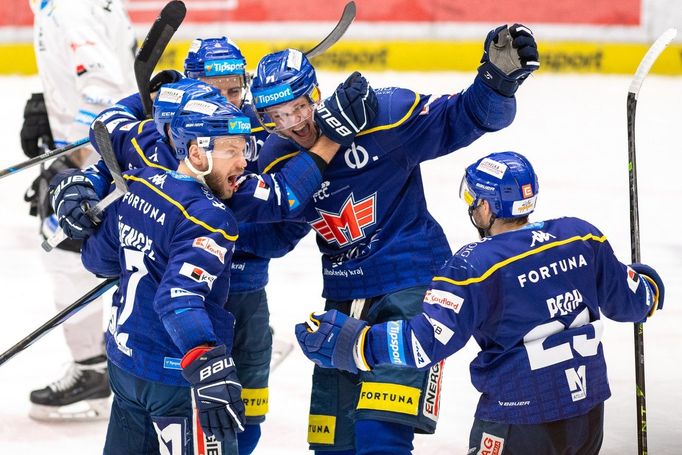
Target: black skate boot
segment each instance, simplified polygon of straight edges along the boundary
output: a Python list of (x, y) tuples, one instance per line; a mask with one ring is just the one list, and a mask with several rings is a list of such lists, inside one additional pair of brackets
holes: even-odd
[(29, 413), (30, 417), (37, 420), (59, 421), (72, 420), (99, 420), (108, 418), (110, 407), (110, 402), (109, 398), (111, 394), (106, 364), (106, 357), (102, 355), (78, 362), (73, 363), (63, 378), (52, 383), (43, 389), (35, 390), (30, 393), (30, 399), (32, 407)]

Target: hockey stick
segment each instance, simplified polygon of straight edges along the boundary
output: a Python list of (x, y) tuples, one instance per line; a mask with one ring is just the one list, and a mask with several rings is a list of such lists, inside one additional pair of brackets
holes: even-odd
[[(644, 79), (649, 72), (654, 62), (677, 34), (676, 29), (668, 29), (651, 46), (639, 64), (629, 88), (627, 99), (627, 117), (629, 177), (630, 222), (631, 256), (632, 262), (640, 262), (640, 241), (636, 163), (635, 132), (635, 122), (637, 98)], [(643, 324), (635, 323), (634, 328), (637, 420), (638, 440), (638, 454), (643, 455), (647, 454), (647, 433), (644, 352)]]
[(151, 27), (146, 37), (135, 58), (134, 67), (135, 76), (139, 92), (141, 96), (146, 116), (151, 116), (152, 104), (149, 89), (149, 84), (150, 78), (160, 58), (175, 32), (183, 21), (186, 13), (186, 8), (183, 2), (179, 0), (173, 0), (166, 5), (161, 11), (158, 17)]
[(63, 310), (58, 313), (9, 349), (0, 355), (0, 366), (20, 352), (24, 350), (50, 331), (58, 326), (68, 319), (87, 305), (98, 298), (112, 287), (118, 283), (118, 278), (108, 278)]
[(356, 14), (356, 7), (354, 1), (350, 1), (344, 8), (342, 15), (334, 29), (319, 43), (315, 46), (303, 54), (309, 59), (313, 58), (323, 53), (337, 42), (344, 34), (355, 18)]
[[(113, 149), (108, 131), (105, 125), (100, 121), (95, 121), (93, 127), (95, 138), (100, 154), (113, 178), (115, 186), (114, 190), (95, 205), (86, 211), (86, 215), (92, 220), (99, 221), (102, 213), (108, 206), (124, 195), (127, 191), (127, 185), (124, 180)], [(45, 240), (42, 244), (43, 249), (48, 252), (54, 248), (68, 237), (60, 227), (52, 237)]]
[(90, 140), (86, 137), (62, 147), (46, 152), (30, 159), (1, 170), (0, 171), (0, 179), (17, 172), (37, 165), (49, 159), (58, 157), (70, 151), (79, 149), (89, 144)]

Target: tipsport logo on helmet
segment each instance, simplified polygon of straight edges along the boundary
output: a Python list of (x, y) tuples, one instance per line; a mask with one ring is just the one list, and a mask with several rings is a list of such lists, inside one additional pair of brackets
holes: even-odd
[(251, 127), (249, 118), (245, 117), (238, 117), (228, 121), (228, 133), (231, 134), (247, 134), (247, 135), (251, 133)]
[(255, 92), (253, 92), (253, 97), (256, 108), (262, 108), (281, 103), (294, 99), (293, 91), (289, 84), (283, 84), (275, 87)]
[(204, 69), (206, 76), (212, 76), (231, 75), (238, 74), (240, 75), (244, 73), (245, 69), (244, 61), (236, 59), (225, 59), (219, 60), (206, 61), (204, 64)]

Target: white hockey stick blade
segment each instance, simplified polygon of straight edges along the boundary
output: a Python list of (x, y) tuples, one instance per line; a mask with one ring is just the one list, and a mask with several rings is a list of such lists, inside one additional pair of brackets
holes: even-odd
[(636, 71), (629, 88), (629, 93), (633, 93), (636, 99), (644, 79), (649, 72), (652, 66), (659, 56), (676, 36), (678, 31), (674, 28), (670, 28), (663, 33), (650, 47), (641, 61)]
[(273, 371), (286, 359), (293, 349), (293, 344), (283, 340), (276, 338), (273, 339), (272, 354), (270, 364), (270, 370)]

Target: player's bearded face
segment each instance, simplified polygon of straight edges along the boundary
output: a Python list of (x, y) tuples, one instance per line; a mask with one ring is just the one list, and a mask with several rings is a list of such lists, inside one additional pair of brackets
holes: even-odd
[(237, 180), (244, 172), (246, 165), (244, 154), (246, 143), (246, 138), (240, 136), (236, 137), (222, 137), (214, 139), (214, 147), (212, 156), (213, 162), (213, 168), (210, 174), (205, 176), (206, 183), (214, 194), (221, 199), (229, 199), (237, 189)]
[(304, 95), (294, 100), (275, 106), (266, 109), (265, 112), (269, 118), (275, 125), (275, 132), (290, 139), (307, 149), (311, 148), (318, 138), (318, 131), (313, 118), (314, 107), (310, 100)]
[(243, 76), (237, 75), (233, 75), (229, 76), (220, 76), (200, 77), (199, 80), (215, 88), (220, 91), (221, 95), (225, 97), (229, 102), (238, 107), (241, 107), (243, 101), (245, 89), (244, 79)]

